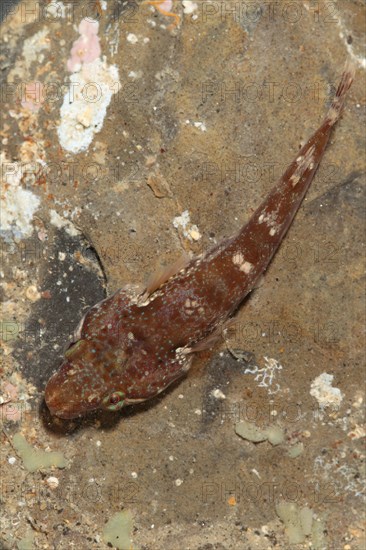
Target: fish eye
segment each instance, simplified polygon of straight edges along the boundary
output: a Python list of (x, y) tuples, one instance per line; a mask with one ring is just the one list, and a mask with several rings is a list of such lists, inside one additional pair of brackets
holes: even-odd
[(113, 411), (117, 411), (121, 409), (124, 403), (125, 394), (121, 391), (114, 391), (111, 393), (107, 394), (104, 398), (102, 402), (102, 407), (108, 410)]

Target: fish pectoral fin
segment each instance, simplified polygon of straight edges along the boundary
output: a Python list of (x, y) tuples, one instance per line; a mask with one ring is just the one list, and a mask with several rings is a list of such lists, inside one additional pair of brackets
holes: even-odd
[(130, 404), (145, 401), (154, 397), (165, 391), (167, 387), (186, 374), (190, 368), (193, 360), (193, 357), (186, 354), (185, 348), (177, 348), (174, 355), (164, 364), (157, 368), (155, 368), (142, 379), (138, 380), (129, 387), (127, 393), (126, 404)]
[(186, 268), (190, 261), (190, 259), (187, 254), (183, 254), (179, 259), (165, 267), (161, 267), (154, 273), (149, 277), (146, 286), (144, 295), (147, 297), (157, 290), (161, 286), (180, 271)]
[(211, 349), (217, 345), (221, 341), (224, 339), (223, 330), (225, 329), (227, 322), (222, 325), (218, 326), (212, 333), (203, 339), (189, 347), (186, 353), (196, 353), (207, 350)]

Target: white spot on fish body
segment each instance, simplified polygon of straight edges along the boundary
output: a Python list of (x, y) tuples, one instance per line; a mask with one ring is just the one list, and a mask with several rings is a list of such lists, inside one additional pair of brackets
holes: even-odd
[(244, 258), (242, 254), (240, 252), (233, 254), (232, 260), (234, 264), (234, 265), (238, 265), (240, 266), (244, 262)]
[(244, 271), (244, 273), (249, 273), (252, 269), (253, 267), (251, 263), (246, 261), (244, 258), (243, 254), (240, 252), (236, 252), (232, 258), (233, 262), (234, 265), (238, 266), (240, 271)]
[(233, 255), (232, 260), (234, 264), (234, 265), (238, 266), (240, 271), (247, 273), (248, 273), (252, 270), (253, 266), (251, 263), (245, 260), (243, 254), (239, 252), (238, 252)]
[(193, 308), (197, 307), (198, 303), (196, 300), (190, 300), (188, 297), (185, 302), (185, 307), (188, 308)]
[(240, 266), (240, 271), (243, 271), (244, 273), (249, 274), (253, 267), (253, 266), (250, 262), (246, 261)]
[(304, 156), (299, 156), (296, 161), (298, 165), (296, 169), (290, 179), (290, 183), (292, 184), (292, 187), (295, 187), (302, 177), (307, 169), (313, 170), (314, 166), (314, 159), (315, 145), (312, 145), (305, 154)]
[(292, 185), (292, 187), (295, 187), (299, 181), (300, 180), (300, 176), (295, 174), (293, 174), (290, 179), (290, 181)]

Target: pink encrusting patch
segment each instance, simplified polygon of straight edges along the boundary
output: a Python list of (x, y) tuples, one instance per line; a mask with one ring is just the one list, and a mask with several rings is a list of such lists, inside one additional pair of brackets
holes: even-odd
[(101, 130), (111, 98), (120, 88), (118, 69), (117, 65), (108, 65), (105, 55), (101, 60), (101, 48), (98, 36), (99, 23), (90, 19), (83, 19), (78, 28), (80, 36), (73, 44), (70, 57), (67, 62), (68, 71), (71, 71), (69, 88), (65, 94), (60, 111), (60, 123), (57, 129), (57, 133), (61, 146), (69, 152), (78, 153), (87, 149), (93, 140), (95, 134)]
[(45, 99), (44, 96), (44, 85), (40, 82), (29, 82), (23, 87), (22, 94), (21, 105), (23, 108), (33, 112), (38, 112), (41, 106)]
[(173, 6), (173, 4), (172, 0), (163, 0), (160, 4), (159, 2), (159, 7), (160, 9), (165, 11), (170, 12)]
[(78, 28), (80, 36), (73, 44), (71, 51), (71, 56), (67, 61), (67, 67), (70, 72), (75, 72), (80, 70), (83, 63), (90, 63), (99, 57), (101, 53), (100, 41), (98, 36), (99, 22), (86, 19), (83, 19), (80, 23)]
[(1, 389), (5, 396), (1, 405), (1, 413), (3, 418), (16, 422), (21, 419), (21, 407), (19, 407), (17, 402), (18, 398), (18, 388), (9, 382), (4, 382)]

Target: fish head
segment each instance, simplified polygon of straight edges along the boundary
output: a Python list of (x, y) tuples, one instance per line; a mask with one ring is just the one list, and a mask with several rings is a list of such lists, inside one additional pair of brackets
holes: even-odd
[(126, 405), (143, 402), (159, 394), (170, 384), (187, 371), (190, 361), (186, 355), (177, 355), (175, 346), (170, 340), (156, 337), (158, 321), (151, 325), (152, 316), (146, 310), (131, 304), (129, 294), (121, 289), (113, 296), (91, 308), (83, 320), (75, 334), (75, 343), (71, 344), (58, 371), (49, 379), (45, 391), (45, 400), (51, 414), (66, 419), (72, 419), (98, 409), (117, 411)]
[(105, 343), (102, 349), (98, 341), (80, 339), (67, 350), (63, 361), (58, 371), (49, 379), (45, 391), (45, 401), (51, 413), (61, 418), (70, 419), (78, 417), (96, 409), (101, 409), (116, 411), (122, 408), (125, 403), (123, 368), (127, 361), (125, 353), (121, 350), (116, 354), (111, 350), (105, 349)]

